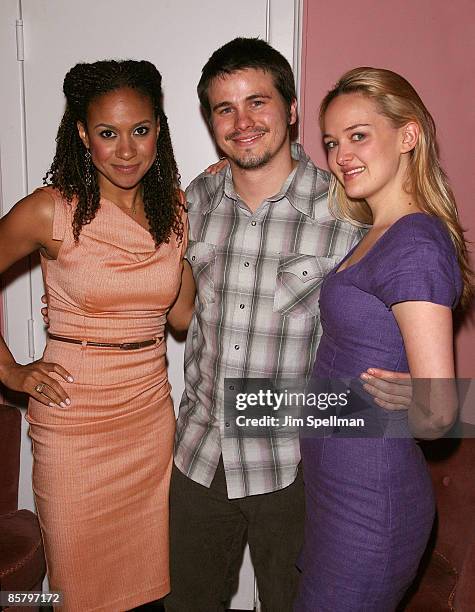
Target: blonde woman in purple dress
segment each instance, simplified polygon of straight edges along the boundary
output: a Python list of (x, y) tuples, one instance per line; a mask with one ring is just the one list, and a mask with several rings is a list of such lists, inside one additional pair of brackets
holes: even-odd
[[(409, 371), (414, 379), (431, 379), (431, 386), (414, 384), (414, 402), (407, 414), (378, 409), (377, 417), (389, 427), (374, 437), (346, 437), (336, 434), (320, 438), (302, 438), (301, 446), (306, 498), (306, 523), (305, 542), (299, 563), (302, 573), (295, 610), (299, 612), (387, 612), (394, 610), (413, 579), (428, 539), (434, 516), (434, 501), (431, 483), (422, 453), (413, 437), (440, 437), (455, 419), (456, 400), (451, 379), (455, 376), (451, 311), (460, 303), (467, 306), (472, 294), (471, 274), (462, 230), (458, 222), (454, 198), (438, 160), (433, 119), (412, 86), (400, 76), (387, 70), (360, 67), (345, 74), (323, 101), (320, 115), (324, 141), (333, 178), (332, 199), (336, 216), (372, 226), (364, 238), (325, 279), (320, 298), (323, 332), (313, 372), (318, 379), (356, 378), (370, 366), (397, 371)], [(387, 433), (396, 427), (400, 429), (394, 436)]]

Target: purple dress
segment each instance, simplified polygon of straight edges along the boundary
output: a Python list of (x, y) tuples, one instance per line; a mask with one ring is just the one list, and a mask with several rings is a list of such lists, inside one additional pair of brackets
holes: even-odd
[[(295, 612), (382, 612), (394, 610), (414, 577), (429, 536), (434, 516), (434, 498), (430, 479), (424, 458), (416, 442), (410, 437), (343, 438), (331, 434), (322, 438), (301, 438), (301, 450), (305, 483), (306, 511), (305, 543), (298, 563), (302, 573)], [(316, 357), (314, 376), (327, 379), (356, 378), (370, 366), (396, 371), (409, 371), (401, 334), (391, 310), (393, 304), (405, 301), (427, 301), (451, 307), (456, 306), (463, 285), (454, 248), (445, 227), (439, 219), (422, 213), (414, 213), (396, 221), (359, 262), (339, 272), (336, 267), (324, 280), (320, 300), (323, 334)], [(383, 411), (390, 417), (399, 418), (407, 413)]]

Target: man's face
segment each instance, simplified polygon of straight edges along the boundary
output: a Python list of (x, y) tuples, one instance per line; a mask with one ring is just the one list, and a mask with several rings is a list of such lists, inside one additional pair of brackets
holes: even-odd
[(217, 145), (233, 164), (242, 169), (254, 169), (262, 167), (271, 162), (290, 157), (289, 126), (296, 122), (296, 103), (294, 99), (289, 113), (283, 100), (274, 84), (272, 74), (259, 69), (250, 68), (215, 78), (209, 87), (208, 94), (211, 110), (211, 124)]

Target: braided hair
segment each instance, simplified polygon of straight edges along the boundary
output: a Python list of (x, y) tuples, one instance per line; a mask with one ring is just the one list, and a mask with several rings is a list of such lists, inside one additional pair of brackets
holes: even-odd
[(157, 158), (142, 179), (144, 209), (156, 247), (169, 240), (172, 230), (181, 243), (184, 229), (181, 214), (182, 205), (179, 193), (179, 176), (173, 152), (167, 119), (162, 107), (161, 75), (153, 64), (147, 61), (124, 60), (120, 61), (109, 60), (92, 63), (78, 63), (65, 76), (63, 88), (67, 103), (56, 137), (56, 152), (51, 166), (43, 179), (43, 183), (55, 187), (68, 202), (77, 197), (77, 204), (72, 222), (74, 238), (78, 241), (82, 227), (93, 220), (100, 205), (100, 191), (95, 169), (86, 159), (86, 149), (78, 134), (77, 121), (87, 125), (87, 112), (90, 104), (101, 95), (123, 88), (131, 88), (145, 95), (151, 100), (160, 128), (157, 144)]

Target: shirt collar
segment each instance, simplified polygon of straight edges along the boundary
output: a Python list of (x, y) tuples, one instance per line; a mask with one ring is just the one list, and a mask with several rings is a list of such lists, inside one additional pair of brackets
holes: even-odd
[(296, 210), (309, 217), (314, 218), (323, 212), (327, 215), (328, 211), (326, 203), (322, 210), (317, 204), (322, 197), (326, 197), (328, 193), (328, 173), (316, 167), (308, 156), (300, 144), (294, 143), (292, 146), (292, 156), (298, 163), (292, 180), (287, 190), (286, 196), (290, 203)]
[[(328, 183), (327, 173), (316, 168), (299, 143), (292, 143), (291, 148), (291, 155), (298, 163), (286, 179), (280, 191), (275, 195), (266, 199), (270, 202), (276, 202), (286, 197), (294, 208), (306, 216), (315, 217), (315, 200), (327, 195)], [(236, 194), (232, 180), (231, 169), (228, 165), (222, 175), (222, 181), (220, 186), (214, 193), (207, 212), (211, 212), (220, 204), (224, 195), (235, 202), (240, 201), (240, 197)], [(315, 187), (309, 196), (309, 189), (299, 189), (299, 185), (307, 185), (315, 182)]]

